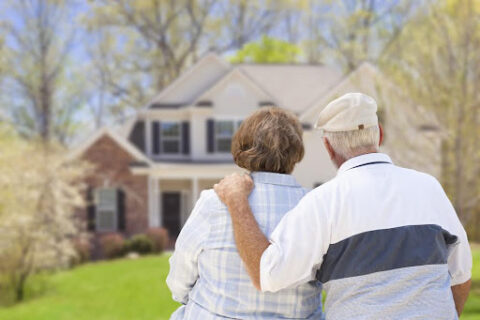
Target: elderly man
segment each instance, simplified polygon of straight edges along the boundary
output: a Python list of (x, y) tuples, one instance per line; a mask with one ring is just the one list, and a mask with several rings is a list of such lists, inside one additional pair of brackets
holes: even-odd
[(335, 178), (307, 194), (294, 209), (285, 215), (268, 240), (261, 231), (248, 205), (248, 196), (253, 186), (250, 177), (236, 174), (227, 177), (214, 187), (221, 200), (226, 204), (231, 215), (237, 249), (257, 290), (272, 292), (316, 279), (322, 282), (327, 293), (326, 308), (326, 319), (458, 319), (468, 295), (472, 265), (471, 254), (466, 234), (451, 204), (438, 181), (427, 174), (395, 166), (387, 155), (377, 152), (384, 136), (382, 129), (378, 124), (376, 103), (373, 98), (359, 93), (350, 93), (330, 103), (320, 114), (316, 126), (324, 131), (324, 144), (339, 173)]

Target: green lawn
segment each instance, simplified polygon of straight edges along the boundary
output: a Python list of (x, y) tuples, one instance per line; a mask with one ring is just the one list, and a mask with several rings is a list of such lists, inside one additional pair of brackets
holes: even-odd
[[(179, 306), (171, 300), (169, 291), (165, 284), (165, 279), (168, 272), (168, 255), (142, 258), (137, 260), (119, 260), (111, 262), (94, 263), (78, 267), (70, 271), (58, 273), (48, 277), (42, 281), (36, 279), (30, 286), (30, 297), (23, 303), (7, 308), (0, 308), (0, 320), (131, 320), (142, 319), (157, 320), (168, 319), (170, 314)], [(472, 292), (461, 320), (480, 320), (480, 248), (475, 248), (474, 253), (474, 273), (474, 282)], [(42, 292), (38, 292), (38, 287), (43, 288)]]

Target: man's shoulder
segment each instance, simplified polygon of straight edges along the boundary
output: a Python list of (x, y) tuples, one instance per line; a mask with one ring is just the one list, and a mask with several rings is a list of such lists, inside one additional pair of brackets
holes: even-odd
[(441, 185), (437, 178), (425, 172), (419, 171), (411, 168), (407, 168), (398, 166), (395, 166), (396, 174), (411, 183), (420, 183), (423, 185), (429, 185), (433, 187), (441, 187)]

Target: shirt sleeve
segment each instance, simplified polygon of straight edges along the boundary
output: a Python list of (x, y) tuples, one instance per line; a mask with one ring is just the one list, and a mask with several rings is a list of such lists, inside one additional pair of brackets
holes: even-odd
[(198, 279), (198, 257), (202, 250), (202, 244), (207, 240), (210, 229), (207, 217), (209, 210), (214, 209), (209, 207), (209, 201), (210, 196), (209, 191), (203, 191), (190, 216), (181, 231), (176, 241), (174, 253), (169, 260), (170, 266), (170, 271), (166, 280), (168, 286), (171, 291), (174, 300), (183, 304), (187, 304), (189, 294)]
[(304, 197), (297, 206), (285, 215), (270, 236), (270, 245), (261, 256), (260, 273), (261, 291), (266, 292), (275, 292), (288, 287), (295, 286), (313, 280), (330, 243), (330, 229), (325, 207), (321, 205), (319, 191), (315, 190)]
[(439, 182), (437, 180), (437, 187), (440, 189), (441, 201), (438, 201), (440, 214), (441, 214), (447, 219), (447, 223), (445, 227), (451, 234), (457, 236), (457, 242), (449, 246), (448, 255), (448, 267), (451, 278), (451, 286), (452, 286), (464, 283), (471, 278), (472, 262), (472, 257), (471, 250), (466, 232), (458, 217), (454, 208)]

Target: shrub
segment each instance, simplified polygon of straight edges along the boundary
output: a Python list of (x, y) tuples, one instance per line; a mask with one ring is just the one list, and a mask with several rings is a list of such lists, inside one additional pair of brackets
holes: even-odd
[(125, 248), (124, 252), (135, 252), (141, 254), (145, 254), (152, 253), (153, 251), (154, 245), (152, 241), (150, 238), (143, 234), (139, 234), (134, 236), (125, 243)]
[(111, 259), (122, 256), (124, 252), (125, 241), (123, 236), (117, 233), (109, 234), (102, 237), (100, 241), (101, 248), (103, 253), (106, 258)]
[(84, 238), (78, 238), (73, 241), (73, 244), (76, 254), (72, 261), (72, 264), (75, 265), (87, 262), (90, 260), (91, 256), (91, 244), (89, 240)]
[(164, 228), (151, 228), (147, 230), (146, 236), (152, 241), (153, 245), (153, 252), (157, 253), (161, 253), (164, 251), (168, 244), (169, 239), (168, 230)]

